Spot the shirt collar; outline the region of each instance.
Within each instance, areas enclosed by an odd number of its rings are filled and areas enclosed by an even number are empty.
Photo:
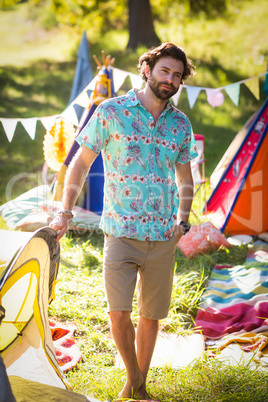
[[[142,106],[140,101],[137,97],[137,95],[138,89],[134,88],[136,89],[131,89],[126,95],[126,105],[127,107]],[[170,99],[169,99],[163,112],[161,113],[164,114],[173,107],[171,102]]]

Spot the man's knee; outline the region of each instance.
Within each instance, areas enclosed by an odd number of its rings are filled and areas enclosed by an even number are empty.
[[[159,320],[152,319],[146,318],[142,316],[140,316],[139,320],[139,324],[143,326],[145,326],[149,328],[154,328],[159,326]]]
[[[130,319],[130,311],[110,311],[109,313],[111,324],[114,326],[120,325],[121,326],[126,325],[129,323]]]

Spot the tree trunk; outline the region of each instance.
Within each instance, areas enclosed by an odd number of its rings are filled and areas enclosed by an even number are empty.
[[[127,47],[131,49],[136,49],[138,45],[143,45],[149,48],[151,47],[160,45],[161,41],[156,34],[154,28],[152,12],[150,2],[150,0],[128,0],[129,14],[129,41]]]

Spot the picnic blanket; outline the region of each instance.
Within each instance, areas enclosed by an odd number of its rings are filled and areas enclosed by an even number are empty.
[[[51,330],[53,343],[58,363],[64,373],[75,367],[82,357],[80,350],[75,342],[74,333],[76,329],[76,324],[68,324],[58,323],[52,320],[49,320],[49,325]]]
[[[250,332],[255,334],[268,332],[268,244],[258,240],[249,251],[245,264],[237,266],[223,265],[216,265],[213,270],[197,314],[195,329],[209,339],[221,339],[224,335]]]
[[[5,222],[10,230],[18,230],[32,232],[43,227],[48,226],[57,213],[62,207],[61,202],[54,200],[52,194],[48,185],[42,185],[32,189],[9,201],[0,207],[0,215]],[[98,228],[100,220],[100,216],[92,212],[78,206],[73,207],[74,218],[70,226],[70,230],[76,231],[81,234],[92,229]]]

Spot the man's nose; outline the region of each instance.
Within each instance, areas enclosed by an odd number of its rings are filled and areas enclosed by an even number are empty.
[[[173,84],[173,76],[174,75],[170,74],[166,77],[166,81],[171,84],[172,82]]]

